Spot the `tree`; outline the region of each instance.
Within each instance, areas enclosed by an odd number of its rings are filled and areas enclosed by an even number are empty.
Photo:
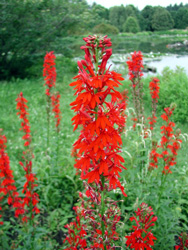
[[[123,31],[126,32],[136,33],[140,31],[140,29],[137,19],[135,17],[129,16],[131,17],[128,17],[123,26]]]
[[[152,20],[155,9],[153,6],[147,5],[147,7],[146,5],[142,11],[141,10],[141,15],[144,19],[143,24],[142,24],[145,28],[146,31],[153,31],[152,24]]]
[[[109,10],[106,8],[102,6],[97,4],[93,4],[92,9],[92,13],[96,13],[99,17],[100,19],[100,23],[101,21],[101,19],[108,20],[109,18]]]
[[[169,10],[168,12],[165,8],[161,7],[155,7],[155,11],[153,15],[152,22],[152,27],[154,31],[157,31],[168,30],[174,27],[174,22],[171,15],[170,16]]]
[[[121,31],[123,30],[123,25],[127,17],[125,11],[125,9],[123,5],[119,6],[115,6],[110,8],[109,11],[109,20],[111,24],[115,26]]]
[[[176,14],[174,19],[175,23],[175,28],[180,29],[184,29],[188,27],[188,8],[184,7],[180,8],[179,8]]]
[[[42,60],[45,52],[54,49],[54,45],[57,44],[57,40],[68,35],[70,31],[78,30],[83,19],[81,18],[83,11],[88,6],[86,1],[74,0],[43,0],[39,1],[23,0],[0,0],[0,7],[1,11],[0,20],[0,76],[1,79],[13,76],[16,77],[28,77],[30,72],[28,69],[33,65],[37,63],[38,60]],[[61,52],[66,53],[67,49],[66,45],[62,51],[62,46],[60,43],[56,48],[61,48]]]
[[[126,6],[125,7],[125,11],[126,17],[132,16],[135,17],[137,16],[137,9],[132,5],[128,5]]]

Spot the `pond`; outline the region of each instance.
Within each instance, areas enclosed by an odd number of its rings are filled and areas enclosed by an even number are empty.
[[[158,73],[160,74],[163,70],[164,68],[168,66],[170,69],[174,69],[178,66],[184,68],[187,74],[188,74],[188,55],[168,54],[163,55],[159,53],[158,52],[158,56],[153,56],[153,54],[152,52],[148,54],[144,54],[144,64],[148,66],[147,67],[156,69],[156,73],[149,72],[149,74],[154,74]],[[130,55],[131,54],[113,54],[112,58],[109,62],[109,65],[112,65],[112,68],[118,68],[125,63]],[[144,73],[145,76],[148,74]]]
[[[157,69],[157,73],[161,73],[164,68],[168,66],[169,68],[174,69],[178,66],[179,66],[185,69],[185,70],[188,75],[188,55],[184,55],[180,56],[181,55],[175,55],[171,54],[171,55],[162,56],[159,60],[154,60],[148,61],[147,65],[153,67]]]
[[[152,35],[154,36],[148,36],[136,37],[138,36],[123,39],[122,37],[114,41],[113,52],[113,56],[111,60],[112,66],[118,67],[126,61],[131,52],[136,51],[141,51],[144,56],[144,64],[152,68],[156,68],[157,73],[161,73],[164,68],[168,66],[172,69],[174,69],[178,66],[183,67],[188,75],[188,35],[184,36],[178,35],[174,36],[166,35],[158,36]]]

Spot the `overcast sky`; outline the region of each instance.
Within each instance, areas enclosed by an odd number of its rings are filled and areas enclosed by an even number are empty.
[[[182,2],[183,4],[187,4],[188,2],[187,0],[87,0],[88,3],[91,4],[94,2],[103,6],[107,8],[114,6],[117,6],[123,4],[125,6],[129,4],[132,4],[140,10],[141,10],[147,5],[157,6],[159,5],[165,7],[171,4],[173,5],[177,3],[178,4],[180,4]]]

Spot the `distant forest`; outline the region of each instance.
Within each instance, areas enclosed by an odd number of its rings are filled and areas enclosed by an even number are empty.
[[[44,51],[50,50],[54,50],[58,53],[62,53],[66,56],[72,55],[69,49],[70,37],[80,35],[96,33],[108,34],[117,34],[120,32],[128,32],[135,33],[145,31],[151,32],[156,31],[160,31],[172,29],[186,29],[188,25],[188,4],[170,5],[166,8],[158,6],[147,6],[141,11],[132,5],[127,5],[115,6],[108,9],[95,3],[91,6],[84,0],[0,0],[0,7],[1,11],[0,20],[0,74],[3,78],[12,74],[23,75],[23,72],[28,73],[25,69],[27,69],[35,63],[38,58],[42,58]]]
[[[115,26],[119,32],[131,32],[135,33],[139,31],[157,31],[168,30],[173,28],[178,29],[183,29],[187,28],[188,24],[188,4],[185,5],[181,4],[170,5],[166,8],[159,6],[153,6],[147,5],[140,11],[133,5],[127,5],[115,6],[107,9],[102,6],[95,4],[88,8],[88,11],[95,13],[97,22],[100,22],[100,24],[109,24]]]

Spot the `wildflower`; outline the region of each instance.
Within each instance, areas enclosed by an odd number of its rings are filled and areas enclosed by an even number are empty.
[[[7,139],[5,136],[0,134],[0,196],[0,201],[2,201],[6,196],[8,205],[10,205],[15,208],[15,215],[17,218],[19,214],[23,214],[24,213],[24,209],[22,207],[22,201],[20,197],[19,199],[19,193],[17,192],[17,188],[16,188],[14,179],[13,172],[10,167],[10,163],[8,154],[5,151],[6,147]],[[2,208],[0,205],[0,210],[2,210]],[[0,222],[0,224],[3,224],[3,222]],[[0,218],[2,217],[0,214]]]
[[[23,96],[23,93],[21,92],[16,100],[17,102],[17,108],[19,111],[17,114],[22,121],[21,124],[21,129],[25,133],[22,139],[27,141],[24,144],[25,148],[26,146],[26,151],[23,152],[23,156],[22,157],[24,161],[23,163],[21,160],[20,164],[23,168],[26,174],[25,175],[26,181],[23,188],[22,193],[26,195],[24,196],[23,201],[23,205],[22,203],[23,208],[27,207],[29,209],[30,217],[26,214],[22,219],[22,220],[27,222],[28,219],[33,219],[34,215],[40,212],[38,208],[37,207],[38,201],[39,203],[39,198],[38,194],[34,191],[37,184],[35,184],[35,180],[37,180],[37,179],[34,173],[32,173],[32,158],[34,157],[31,150],[30,145],[31,141],[30,126],[28,118],[29,113],[27,112],[28,106],[26,105],[27,101]]]
[[[58,104],[59,103],[56,103],[58,101],[59,95],[58,93],[56,97],[53,95],[52,97],[52,88],[55,87],[56,81],[56,77],[55,58],[56,58],[52,51],[45,54],[43,69],[43,74],[45,82],[44,87],[45,85],[47,86],[46,93],[47,103],[46,107],[47,115],[47,149],[49,148],[50,144],[50,122],[51,104],[52,104],[51,102],[53,99],[53,104],[57,106],[55,107],[54,105],[53,108],[55,111],[56,113]],[[60,114],[58,114],[57,121],[56,126],[58,132],[59,130]],[[55,101],[55,104],[54,102]],[[55,115],[56,116],[57,114]]]
[[[68,230],[68,234],[63,242],[64,244],[67,240],[67,242],[69,245],[69,247],[64,250],[74,250],[81,249],[79,250],[86,249],[87,245],[86,239],[83,238],[87,235],[87,233],[85,229],[86,226],[85,225],[81,225],[80,221],[81,219],[81,215],[78,210],[79,210],[78,207],[74,207],[73,209],[75,210],[77,216],[75,221],[70,223],[65,226]]]
[[[161,115],[162,119],[166,122],[166,125],[163,125],[161,128],[161,132],[163,135],[161,139],[160,146],[159,146],[162,150],[161,158],[163,158],[165,165],[163,170],[163,174],[165,174],[172,173],[171,168],[171,166],[175,165],[176,163],[177,152],[180,148],[182,142],[179,138],[179,136],[181,132],[179,129],[175,135],[173,129],[173,127],[176,125],[170,119],[171,115],[173,114],[174,108],[175,107],[170,107],[163,110],[166,112]]]
[[[54,112],[55,117],[56,121],[56,128],[59,133],[60,128],[59,130],[59,127],[61,119],[61,112],[59,106],[60,108],[60,96],[59,92],[57,92],[53,94],[52,95],[51,97],[52,109],[53,107],[52,112]]]
[[[137,116],[133,117],[136,123],[141,123],[144,116],[143,97],[143,84],[141,80],[142,76],[143,76],[142,69],[143,67],[144,69],[143,62],[143,56],[141,52],[140,51],[136,52],[135,50],[135,52],[131,54],[131,58],[128,58],[127,62],[129,73],[129,79],[132,83],[132,88],[133,102],[135,110],[136,115]],[[135,128],[136,124],[135,125],[134,123],[133,128]]]
[[[86,41],[86,45],[81,47],[81,48],[85,50],[85,60],[78,62],[79,74],[75,77],[76,81],[71,83],[70,86],[73,86],[76,91],[75,95],[77,95],[76,100],[70,104],[76,114],[72,119],[75,131],[79,125],[82,127],[79,138],[74,144],[74,151],[77,151],[79,156],[76,160],[75,166],[81,173],[81,179],[88,179],[88,183],[99,182],[103,175],[109,182],[110,186],[115,189],[119,187],[125,195],[124,188],[121,184],[118,178],[120,177],[119,173],[125,168],[122,164],[125,160],[118,154],[121,152],[120,148],[122,141],[119,132],[119,128],[123,127],[125,123],[125,117],[121,115],[121,114],[125,108],[125,102],[120,103],[122,96],[115,88],[122,84],[119,82],[123,79],[121,75],[113,71],[106,70],[106,64],[111,54],[111,50],[105,48],[111,46],[111,42],[107,37],[89,36],[83,40]],[[111,97],[111,101],[107,101],[107,97]],[[99,59],[101,59],[101,64],[99,64]],[[96,62],[94,67],[93,61]]]
[[[55,87],[56,79],[56,75],[55,60],[56,58],[52,51],[47,53],[46,54],[44,59],[44,63],[43,67],[44,67],[43,71],[43,75],[45,82],[44,86],[45,85],[47,85],[46,94],[47,96],[51,96],[51,90],[54,85]]]
[[[150,117],[147,119],[151,121],[149,121],[150,126],[150,130],[153,130],[154,126],[154,125],[156,122],[157,117],[156,116],[157,105],[159,97],[159,88],[160,90],[159,83],[159,79],[157,78],[153,78],[149,85],[151,97],[152,99],[152,117]]]
[[[80,206],[74,208],[76,215],[76,220],[65,226],[68,230],[68,234],[64,242],[70,246],[65,249],[73,249],[76,247],[78,247],[74,249],[80,249],[78,248],[89,250],[101,249],[105,249],[104,246],[102,232],[102,226],[101,219],[102,216],[99,211],[101,210],[101,189],[102,187],[94,185],[90,185],[84,182],[86,188],[84,193],[79,193],[80,199]],[[105,215],[103,219],[104,223],[104,231],[106,242],[106,249],[112,249],[111,247],[115,241],[119,240],[119,236],[116,230],[117,224],[120,219],[120,210],[117,205],[117,202],[113,201],[105,200],[105,202],[108,208],[105,212]],[[89,242],[86,242],[87,236],[89,234]]]
[[[150,153],[149,160],[150,160],[149,163],[149,168],[150,170],[156,168],[158,168],[158,161],[160,157],[161,159],[161,155],[158,153],[157,152],[158,146],[157,142],[153,141],[152,142],[152,149]]]
[[[134,216],[130,218],[130,221],[134,221],[136,222],[136,226],[132,226],[132,228],[133,232],[129,235],[124,237],[127,239],[126,244],[128,247],[129,245],[131,249],[140,250],[144,250],[144,249],[148,250],[152,250],[151,246],[154,246],[154,240],[158,240],[154,236],[149,228],[154,226],[154,222],[158,219],[157,218],[154,214],[151,207],[148,207],[148,205],[144,203],[142,203],[139,208],[135,212],[137,217]]]
[[[135,50],[134,53],[131,54],[131,58],[128,58],[127,63],[129,71],[129,78],[132,82],[133,84],[133,88],[135,88],[136,87],[138,83],[134,80],[139,79],[143,76],[142,69],[143,67],[144,69],[143,62],[143,56],[141,52],[141,51],[136,52]]]
[[[21,120],[22,118],[21,126],[20,130],[23,130],[24,134],[22,138],[24,140],[25,140],[24,146],[28,147],[29,146],[31,142],[30,127],[29,122],[27,117],[28,115],[28,111],[27,113],[28,106],[26,105],[27,101],[23,96],[23,93],[21,92],[16,100],[17,101],[17,105],[16,109],[18,109],[17,115],[18,115]]]
[[[188,235],[185,231],[183,234],[182,232],[180,236],[182,237],[179,237],[179,241],[180,241],[179,245],[176,245],[175,248],[176,250],[180,249],[178,250],[183,250],[188,249]]]

